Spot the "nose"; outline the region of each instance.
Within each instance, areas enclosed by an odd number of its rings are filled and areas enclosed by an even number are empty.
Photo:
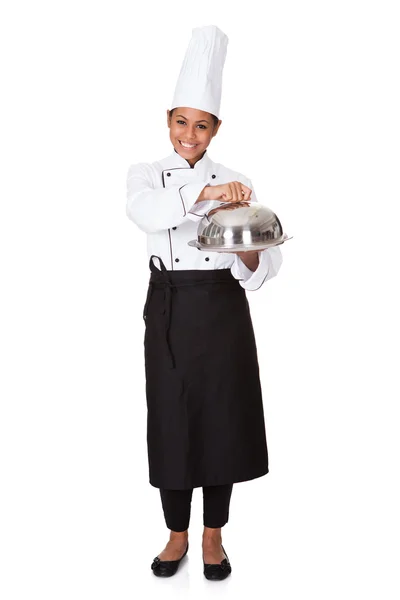
[[[193,141],[196,139],[196,134],[197,132],[194,125],[189,131],[189,138],[192,142]]]

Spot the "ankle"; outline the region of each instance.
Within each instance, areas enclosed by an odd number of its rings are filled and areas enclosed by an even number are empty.
[[[222,538],[221,528],[212,528],[204,527],[203,536],[203,543],[213,542],[218,541],[216,542],[221,542]]]
[[[186,541],[188,538],[188,530],[182,532],[178,532],[171,530],[170,531],[170,541]]]

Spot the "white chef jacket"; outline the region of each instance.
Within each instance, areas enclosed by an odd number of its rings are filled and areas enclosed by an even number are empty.
[[[168,270],[209,270],[230,268],[232,274],[246,290],[255,290],[260,288],[264,282],[278,274],[282,261],[282,254],[278,245],[259,252],[259,265],[255,272],[249,270],[236,253],[207,252],[188,245],[189,240],[197,240],[197,227],[206,212],[215,206],[215,202],[195,204],[201,192],[206,185],[216,185],[238,181],[252,189],[251,202],[257,201],[250,180],[241,174],[212,161],[206,151],[201,159],[191,168],[188,162],[174,150],[170,155],[160,161],[134,164],[129,167],[127,178],[127,195],[126,214],[141,230],[147,233],[147,249],[149,258],[153,255],[160,256]]]

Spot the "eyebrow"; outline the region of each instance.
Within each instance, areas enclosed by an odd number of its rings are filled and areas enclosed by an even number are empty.
[[[198,120],[200,121],[196,121],[194,122],[199,123],[204,122],[209,123],[209,121],[205,120]],[[188,120],[185,116],[181,115],[176,115],[177,117],[181,117],[185,119],[186,120]]]

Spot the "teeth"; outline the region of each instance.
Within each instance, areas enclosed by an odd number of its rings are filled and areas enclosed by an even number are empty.
[[[185,143],[181,141],[181,143],[180,141],[181,145],[187,148],[192,148],[196,147],[196,144],[193,145]]]

